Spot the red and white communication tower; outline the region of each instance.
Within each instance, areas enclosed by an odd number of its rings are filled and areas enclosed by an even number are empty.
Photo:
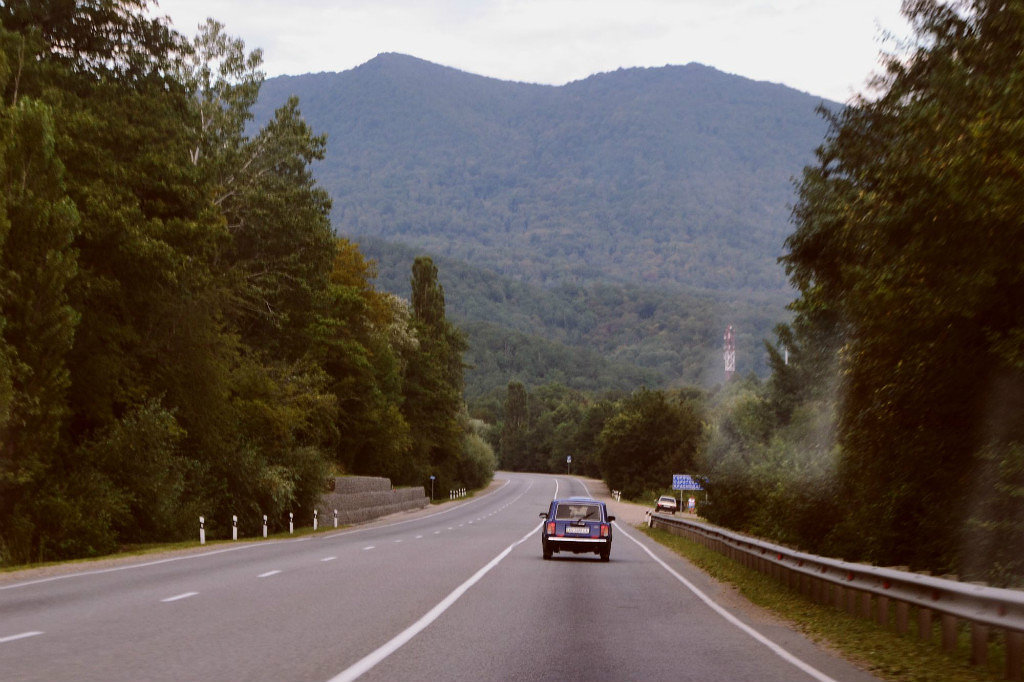
[[[724,355],[725,375],[726,381],[731,380],[735,372],[735,362],[736,358],[734,334],[732,325],[729,325],[724,335]]]

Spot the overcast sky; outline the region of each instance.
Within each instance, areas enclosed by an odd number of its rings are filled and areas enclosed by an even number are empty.
[[[170,16],[176,29],[192,36],[198,23],[211,16],[225,24],[229,34],[243,38],[248,49],[262,48],[267,76],[352,69],[383,52],[398,52],[481,75],[510,80],[558,85],[622,67],[675,65],[697,62],[749,78],[781,83],[809,93],[842,102],[864,89],[868,75],[878,70],[878,54],[889,45],[881,40],[884,30],[902,37],[909,31],[899,12],[900,0],[159,0],[157,14]]]

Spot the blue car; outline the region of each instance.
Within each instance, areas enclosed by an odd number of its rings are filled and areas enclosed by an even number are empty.
[[[611,523],[616,517],[608,515],[606,505],[602,502],[590,498],[572,497],[572,498],[552,500],[548,511],[540,513],[540,517],[546,519],[541,534],[543,557],[547,561],[553,554],[562,551],[577,553],[597,553],[603,561],[609,561],[612,538],[612,528]]]

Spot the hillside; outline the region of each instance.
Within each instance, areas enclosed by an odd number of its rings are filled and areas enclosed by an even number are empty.
[[[821,100],[782,86],[756,82],[695,64],[604,73],[560,87],[498,81],[397,54],[384,54],[351,71],[273,78],[264,83],[256,120],[265,120],[290,95],[299,96],[302,113],[316,132],[328,134],[327,158],[314,166],[318,181],[332,195],[334,230],[355,240],[380,264],[380,288],[405,294],[411,260],[424,252],[437,260],[452,317],[469,332],[467,396],[479,396],[517,379],[532,386],[554,380],[584,390],[718,383],[722,378],[720,338],[727,323],[737,326],[738,371],[765,373],[763,341],[787,315],[783,307],[793,298],[777,260],[788,232],[793,183],[822,140],[827,126],[815,110]]]
[[[559,87],[504,82],[461,72],[403,55],[384,54],[351,71],[275,78],[265,82],[257,118],[269,117],[270,108],[294,93],[314,130],[328,135],[327,159],[316,166],[317,178],[334,199],[334,225],[341,234],[378,237],[462,260],[506,276],[542,285],[598,281],[729,291],[785,291],[785,276],[775,262],[789,229],[792,183],[822,140],[827,126],[814,110],[821,100],[779,85],[756,82],[695,64],[604,73]]]
[[[441,256],[435,258],[450,318],[466,331],[471,346],[466,355],[466,395],[470,401],[505,386],[513,379],[534,386],[554,381],[583,392],[629,391],[640,386],[655,388],[688,384],[710,386],[723,381],[721,349],[722,331],[727,323],[737,326],[737,368],[740,373],[767,373],[766,358],[761,344],[781,318],[781,303],[774,297],[750,293],[749,298],[733,302],[721,300],[702,292],[676,292],[633,285],[588,284],[542,288]],[[368,237],[359,244],[362,252],[376,261],[378,270],[377,287],[408,297],[410,293],[410,264],[421,250]]]

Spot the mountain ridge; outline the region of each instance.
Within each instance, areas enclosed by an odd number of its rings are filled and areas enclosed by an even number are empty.
[[[349,71],[273,78],[265,82],[255,112],[257,125],[290,95],[299,97],[301,111],[314,132],[328,134],[326,160],[313,165],[316,178],[332,197],[336,233],[372,245],[389,287],[408,274],[395,256],[419,253],[473,265],[473,275],[463,271],[448,303],[460,321],[479,331],[480,349],[496,349],[496,306],[508,306],[507,320],[535,319],[538,313],[522,295],[495,303],[473,289],[508,289],[508,280],[555,292],[551,305],[576,305],[579,300],[593,301],[609,320],[595,320],[578,310],[565,317],[571,328],[560,329],[550,319],[531,331],[568,348],[598,348],[622,367],[635,366],[640,377],[656,371],[665,385],[715,383],[723,324],[738,325],[738,371],[765,371],[761,342],[778,322],[789,319],[785,307],[793,295],[777,260],[789,231],[794,181],[824,138],[828,123],[815,110],[840,106],[779,84],[748,80],[699,64],[631,68],[598,74],[559,86],[503,81],[395,53],[385,53]],[[655,311],[653,320],[629,310],[630,304]],[[579,344],[581,328],[601,341]],[[529,372],[520,367],[514,377],[530,384]],[[494,370],[486,381],[500,387]],[[537,368],[536,381],[552,374]],[[633,370],[616,371],[619,382]],[[618,301],[609,287],[622,287]],[[482,282],[488,271],[496,283]]]

